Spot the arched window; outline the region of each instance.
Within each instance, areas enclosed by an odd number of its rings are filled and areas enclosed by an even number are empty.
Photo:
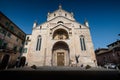
[[[39,35],[37,39],[36,51],[40,51],[41,47],[41,43],[42,39],[40,35]]]
[[[85,40],[83,34],[82,36],[81,34],[80,39],[81,50],[84,51],[86,50]]]
[[[54,15],[55,16],[56,16],[55,12]]]
[[[65,13],[65,16],[67,16],[67,13]]]

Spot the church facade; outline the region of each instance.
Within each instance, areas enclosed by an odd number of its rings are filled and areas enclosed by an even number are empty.
[[[81,24],[76,21],[72,12],[70,13],[62,9],[62,6],[60,5],[58,10],[57,10],[53,12],[52,13],[48,12],[47,19],[47,21],[41,24],[37,24],[37,22],[34,22],[32,32],[32,34],[26,36],[26,41],[25,43],[23,56],[25,56],[28,63],[28,66],[36,65],[37,66],[72,66],[70,65],[75,64],[78,66],[84,65],[83,66],[89,65],[95,67],[96,65],[96,60],[93,45],[91,37],[90,32],[89,26],[87,21],[86,20],[84,24]]]

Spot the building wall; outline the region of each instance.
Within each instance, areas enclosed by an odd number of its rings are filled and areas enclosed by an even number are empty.
[[[1,62],[5,54],[6,56],[6,54],[9,55],[10,55],[9,62],[10,60],[9,64],[15,63],[17,58],[21,55],[23,46],[24,44],[24,42],[26,34],[16,25],[6,16],[1,12],[0,13],[0,49],[1,51],[0,52],[3,54],[0,54],[1,55],[0,59],[1,57],[0,61],[1,59],[0,63]],[[6,46],[4,45],[7,44]],[[4,53],[3,51],[4,49]]]
[[[29,49],[31,42],[31,35],[29,34],[27,34],[25,40],[24,47],[23,51],[22,56],[27,56],[27,52],[28,54],[30,50],[29,51],[30,47]],[[28,62],[27,60],[26,62]]]
[[[95,51],[96,55],[97,63],[99,66],[102,66],[108,63],[111,63],[120,64],[120,43],[119,45],[120,41],[117,41],[109,45],[108,49],[102,50],[104,49],[99,49]],[[116,45],[116,43],[117,43],[117,44]]]
[[[71,60],[74,61],[76,61],[75,56],[81,56],[77,59],[79,60],[78,66],[81,66],[83,64],[85,66],[87,65],[96,66],[96,62],[95,64],[96,59],[95,57],[94,50],[90,33],[89,28],[90,27],[81,24],[75,21],[74,18],[71,19],[72,14],[71,14],[65,11],[60,9],[58,9],[58,10],[48,15],[50,15],[51,16],[47,18],[48,21],[42,24],[38,25],[35,24],[37,23],[34,23],[32,32],[31,36],[31,40],[29,44],[29,47],[27,55],[26,55],[29,66],[35,65],[40,66],[57,66],[57,64],[56,62],[57,58],[54,55],[54,58],[56,58],[56,60],[55,61],[51,61],[53,60],[53,46],[58,42],[65,43],[67,46],[68,44],[69,51],[67,52],[69,53],[65,52],[66,56],[65,60],[69,60],[67,61],[65,61],[65,65],[63,66],[70,66]],[[62,29],[66,31],[67,34],[68,32],[68,39],[64,39],[58,40],[53,39],[54,32],[59,29]],[[41,36],[42,40],[41,44],[41,48],[40,51],[36,51],[37,39],[39,35]],[[84,36],[84,38],[86,46],[86,50],[84,51],[81,50],[80,36]],[[70,15],[66,17],[62,15],[59,15],[59,14],[61,10],[62,14],[68,14]],[[52,18],[49,18],[51,17],[52,15]],[[53,15],[56,14],[55,16]],[[61,21],[63,22],[58,22]]]

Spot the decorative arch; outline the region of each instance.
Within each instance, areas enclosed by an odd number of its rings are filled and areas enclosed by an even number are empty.
[[[53,46],[52,50],[62,49],[67,50],[69,50],[69,47],[67,43],[62,41],[57,41],[59,42],[56,42]]]
[[[63,21],[58,21],[57,24],[64,24]]]
[[[24,67],[25,66],[26,58],[27,57],[23,56],[20,58],[19,67]]]
[[[8,65],[10,59],[10,55],[6,54],[3,56],[3,58],[0,65],[1,65],[0,68],[1,69],[5,69]]]
[[[62,41],[60,41],[56,42],[53,46],[52,51],[52,65],[55,66],[69,66],[70,55],[69,52],[69,47],[67,43]]]
[[[56,30],[55,30],[53,34],[53,39],[58,40],[65,39],[69,39],[69,36],[67,31],[61,28]]]

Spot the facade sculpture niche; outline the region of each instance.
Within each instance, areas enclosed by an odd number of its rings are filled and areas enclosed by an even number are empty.
[[[58,40],[64,39],[62,40],[64,40],[69,38],[68,33],[66,30],[62,29],[59,29],[55,31],[53,35],[53,39]]]

